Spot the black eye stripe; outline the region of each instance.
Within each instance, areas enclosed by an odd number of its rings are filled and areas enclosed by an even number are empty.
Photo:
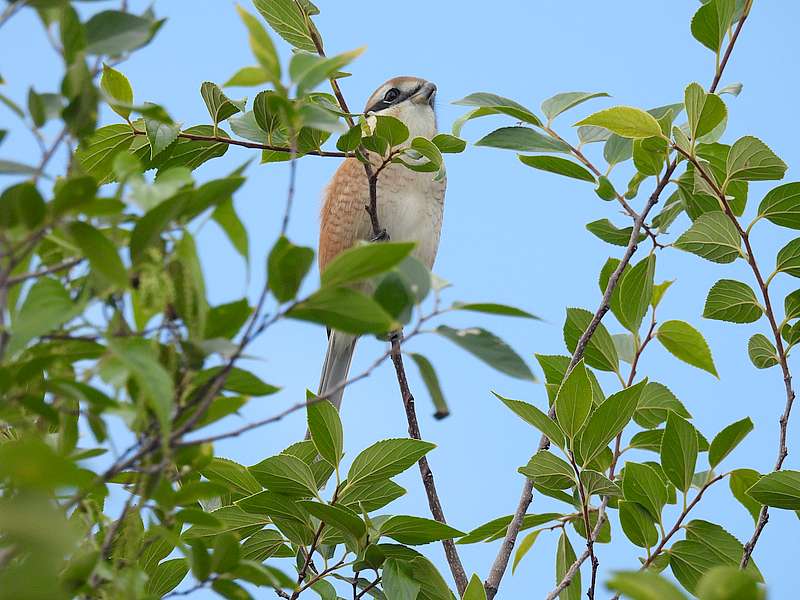
[[[376,112],[386,109],[395,104],[398,104],[417,93],[422,88],[423,84],[420,84],[408,92],[404,92],[396,88],[389,89],[384,96],[384,98],[374,103],[365,110],[365,113]],[[386,101],[386,95],[390,92],[396,89],[400,93],[393,101]]]

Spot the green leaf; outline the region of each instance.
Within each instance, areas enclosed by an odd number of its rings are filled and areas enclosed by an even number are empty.
[[[556,555],[556,585],[560,584],[569,569],[576,560],[576,555],[564,529],[559,538]],[[570,584],[559,596],[559,600],[580,600],[581,596],[581,574],[578,569]]]
[[[84,171],[95,179],[100,184],[109,182],[113,180],[112,168],[114,159],[120,152],[128,149],[136,136],[128,124],[117,124],[99,128],[90,136],[82,141],[74,156]]]
[[[729,425],[719,432],[712,441],[710,445],[708,458],[710,467],[714,468],[730,453],[753,428],[753,424],[750,418],[746,417]]]
[[[777,351],[773,343],[764,335],[759,333],[752,336],[748,343],[748,354],[753,365],[759,369],[764,369],[772,367],[780,363],[779,362]]]
[[[166,595],[178,586],[188,573],[189,567],[186,559],[182,558],[177,558],[164,561],[157,565],[149,577],[145,587],[146,592],[155,596],[160,597]]]
[[[5,189],[0,196],[0,226],[9,230],[19,226],[32,230],[43,223],[46,213],[46,207],[43,199],[36,187],[31,181],[17,184]]]
[[[268,523],[268,519],[261,514],[250,514],[238,506],[233,505],[221,507],[209,514],[222,523],[222,527],[216,526],[195,525],[182,534],[186,540],[214,537],[219,533],[234,532],[246,537],[262,529],[264,525]],[[267,494],[270,492],[262,492],[259,494]]]
[[[690,487],[695,470],[698,452],[698,438],[695,428],[686,420],[671,411],[667,418],[667,422],[662,440],[661,453],[661,464],[667,478],[681,491],[686,493]]]
[[[364,51],[363,47],[331,57],[320,57],[314,50],[312,55],[301,53],[294,54],[290,62],[290,73],[296,86],[298,96],[303,96],[324,81],[332,77]]]
[[[663,435],[663,429],[655,429],[651,430],[641,431],[633,435],[629,443],[630,447],[654,452],[658,454],[660,452]]]
[[[140,338],[118,338],[112,337],[107,340],[108,348],[122,363],[129,372],[133,376],[146,400],[158,419],[161,429],[162,438],[166,438],[171,427],[173,406],[175,394],[172,378],[160,363],[158,357],[150,341]]]
[[[145,119],[145,129],[150,148],[150,158],[153,159],[158,155],[169,147],[177,138],[180,131],[179,125],[175,124],[166,124],[153,119]]]
[[[700,575],[711,567],[717,565],[729,565],[738,567],[743,554],[743,546],[738,540],[719,525],[704,520],[694,520],[685,525],[687,546],[681,550],[679,559],[689,565],[679,564],[678,572],[673,564],[673,571],[678,579],[688,590],[693,590]],[[755,564],[751,562],[745,570],[760,580],[764,580]],[[692,554],[703,556],[702,560],[693,560]],[[700,573],[692,573],[695,569]]]
[[[387,479],[406,470],[436,446],[431,443],[413,439],[388,439],[377,442],[360,453],[354,460],[349,470],[347,487],[351,487],[357,483],[373,482]]]
[[[586,364],[591,367],[606,371],[615,372],[618,368],[618,357],[613,340],[604,325],[600,323],[586,346],[584,357]],[[579,340],[588,327],[593,317],[592,313],[584,309],[576,308],[567,308],[567,315],[563,330],[564,339],[567,347],[571,353],[574,353]]]
[[[9,354],[14,354],[25,347],[28,342],[34,338],[56,329],[76,315],[80,307],[74,303],[65,289],[57,280],[50,278],[40,278],[30,289],[19,311],[12,322],[11,337],[7,347]]]
[[[779,158],[760,140],[752,136],[744,136],[735,142],[730,149],[726,163],[727,178],[732,181],[739,180],[753,181],[762,180],[776,180],[782,178],[787,168],[786,164]]]
[[[551,121],[560,114],[582,103],[594,98],[603,97],[609,97],[609,94],[602,92],[595,93],[583,92],[567,92],[558,94],[543,101],[541,107],[542,111],[547,117]]]
[[[800,317],[800,290],[796,290],[786,296],[784,300],[785,314],[786,321]]]
[[[341,506],[309,501],[301,501],[297,504],[323,522],[352,536],[357,540],[361,540],[367,532],[366,526],[360,517],[353,511]]]
[[[650,466],[646,464],[627,462],[625,466],[622,488],[625,500],[636,502],[646,509],[652,518],[658,523],[661,519],[661,511],[668,500],[667,487],[659,474]]]
[[[765,196],[759,206],[758,211],[759,216],[767,219],[777,225],[793,229],[800,229],[800,183],[795,182],[782,185],[770,190]]]
[[[705,304],[703,315],[706,318],[738,323],[751,323],[756,321],[762,316],[763,311],[753,291],[748,285],[738,281],[727,279],[722,279],[715,283],[709,292]]]
[[[247,496],[260,492],[262,487],[249,471],[246,467],[228,459],[216,457],[206,466],[199,470],[205,478],[212,482],[220,484],[230,489],[238,495]]]
[[[281,390],[278,387],[268,384],[249,371],[244,370],[237,367],[234,367],[228,370],[227,375],[223,384],[223,389],[229,391],[240,394],[259,397],[273,394]],[[201,371],[195,376],[194,383],[198,389],[215,377],[222,371],[223,367],[218,366]]]
[[[479,107],[461,118],[453,125],[453,134],[458,135],[464,122],[473,118],[494,114],[504,114],[524,122],[537,126],[541,126],[541,121],[531,111],[515,101],[491,93],[477,92],[452,103],[456,105]]]
[[[760,502],[755,501],[747,492],[762,476],[756,471],[751,469],[737,469],[731,472],[729,483],[730,489],[733,495],[744,507],[750,514],[753,519],[755,525],[758,523],[760,511],[762,506]]]
[[[666,156],[667,146],[667,142],[664,138],[658,137],[650,137],[652,138],[637,139],[633,141],[632,155],[634,164],[640,176],[658,175],[664,167]]]
[[[633,151],[633,144],[632,140],[615,134],[612,134],[605,143],[603,154],[610,167],[628,160],[632,157]]]
[[[580,480],[584,488],[587,498],[593,495],[615,497],[622,496],[622,492],[618,485],[607,477],[597,471],[589,469],[583,469],[580,474]]]
[[[285,548],[283,536],[277,531],[269,529],[265,529],[255,533],[244,542],[241,549],[241,559],[262,562]]]
[[[652,298],[653,282],[656,259],[652,254],[624,272],[620,280],[618,291],[619,308],[615,313],[621,324],[632,333],[637,333],[641,326],[642,321],[650,306],[650,302]]]
[[[458,137],[444,133],[440,133],[433,137],[431,141],[438,148],[441,153],[460,153],[464,151],[466,147],[466,141]]]
[[[800,237],[788,243],[778,252],[776,260],[776,272],[784,272],[795,277],[800,277]]]
[[[222,87],[247,87],[260,86],[270,81],[270,77],[266,70],[260,66],[243,67],[238,70],[224,83]]]
[[[615,106],[595,113],[576,123],[577,126],[584,125],[591,125],[603,127],[625,138],[637,138],[662,137],[662,132],[657,120],[650,114],[640,109],[626,106]]]
[[[608,588],[619,593],[632,600],[685,600],[685,596],[671,583],[651,570],[643,571],[616,571],[607,583]]]
[[[266,77],[266,80],[273,82],[276,86],[280,84],[281,72],[281,68],[279,59],[273,43],[268,34],[256,17],[244,10],[241,6],[237,5],[236,8],[239,15],[248,30],[250,47],[254,55],[260,64]],[[236,85],[230,82],[225,85]]]
[[[337,149],[343,152],[352,152],[356,150],[361,143],[362,131],[360,124],[356,124],[345,133],[340,136],[336,144]]]
[[[699,83],[693,83],[686,87],[684,102],[689,122],[689,132],[693,141],[709,133],[727,117],[727,108],[720,97],[712,93],[707,94]]]
[[[323,286],[336,286],[366,279],[385,272],[403,261],[413,249],[416,244],[407,242],[387,242],[378,244],[364,244],[353,247],[342,252],[329,262],[322,273],[321,282]]]
[[[619,511],[619,518],[623,531],[628,539],[636,546],[644,548],[653,548],[658,542],[659,537],[652,517],[643,507],[635,502],[621,500],[618,505]]]
[[[429,519],[413,516],[392,516],[382,523],[379,529],[379,535],[390,537],[403,544],[416,545],[425,544],[436,541],[461,537],[464,533],[444,523]]]
[[[255,477],[257,481],[270,491],[291,498],[305,498],[317,496],[317,485],[310,467],[304,462],[295,456],[280,454],[268,458],[249,468],[250,473]]]
[[[539,317],[515,307],[502,304],[492,303],[471,303],[455,302],[451,308],[457,310],[464,310],[489,314],[516,317],[527,318],[536,320],[540,320]]]
[[[112,10],[106,10],[93,15],[85,24],[87,46],[86,50],[87,54],[116,56],[132,51],[147,44],[163,24],[163,20],[158,20],[137,16],[127,12]]]
[[[310,437],[321,457],[334,467],[338,465],[343,455],[343,429],[339,414],[335,407],[327,400],[323,400],[307,405],[307,418]]]
[[[566,462],[552,453],[546,450],[541,450],[534,454],[526,465],[519,468],[518,471],[539,485],[548,489],[561,490],[569,488],[575,485],[575,476],[572,467]]]
[[[441,419],[447,417],[450,413],[446,400],[444,397],[438,377],[434,368],[430,361],[423,355],[416,353],[411,353],[410,356],[413,359],[419,370],[435,408],[434,418]]]
[[[509,346],[502,340],[491,333],[481,328],[469,328],[457,330],[441,324],[435,331],[495,369],[512,377],[525,380],[535,381],[535,377],[523,359]]]
[[[276,33],[277,33],[286,41],[296,48],[310,52],[316,52],[316,48],[309,29],[314,27],[310,20],[303,12],[298,4],[292,0],[254,0],[254,5]]]
[[[393,558],[389,558],[384,562],[382,570],[382,587],[388,598],[400,600],[417,600],[422,585],[414,579],[414,571],[412,566],[407,562]]]
[[[721,565],[711,569],[704,574],[698,583],[696,591],[699,600],[763,600],[765,596],[765,590],[759,587],[757,579],[750,573],[742,571],[735,566],[727,565]]]
[[[592,404],[592,391],[590,382],[582,359],[575,366],[562,383],[558,391],[554,404],[557,421],[567,437],[572,440],[585,423],[591,410]]]
[[[237,113],[244,111],[244,101],[233,101],[229,99],[215,83],[206,81],[201,85],[200,92],[203,99],[214,124],[215,125],[227,119]]]
[[[700,215],[693,223],[689,230],[682,234],[673,245],[678,248],[692,253],[714,262],[721,263],[729,263],[741,256],[740,237],[736,228],[722,211],[715,211]]]
[[[291,300],[296,296],[302,281],[309,270],[313,261],[314,254],[313,249],[294,245],[286,237],[280,237],[272,248],[268,258],[268,280],[270,289],[280,303]]]
[[[720,52],[726,34],[731,26],[735,8],[733,0],[711,0],[703,4],[694,15],[691,22],[691,31],[693,36],[703,45],[716,53]]]
[[[389,479],[378,481],[368,481],[345,487],[339,497],[338,501],[341,505],[350,507],[354,510],[363,510],[370,512],[380,509],[405,494],[406,490]]]
[[[527,152],[559,152],[570,153],[569,148],[566,144],[538,132],[528,127],[513,126],[500,128],[490,133],[474,144],[478,146],[483,146]]]
[[[614,200],[618,195],[610,180],[605,176],[601,175],[598,179],[598,185],[595,192],[600,198],[607,201]]]
[[[658,339],[665,348],[677,358],[691,365],[706,371],[718,378],[718,376],[709,347],[701,333],[688,324],[682,321],[673,320],[662,323],[656,334]]]
[[[231,198],[227,198],[219,203],[212,214],[212,218],[222,229],[239,255],[244,259],[246,264],[249,259],[249,241],[247,231],[245,227],[236,212]]]
[[[462,600],[487,600],[485,589],[483,583],[477,574],[473,574],[465,590]],[[526,544],[526,542],[531,536],[529,535],[520,543],[514,563],[512,567],[512,575],[514,569],[521,558],[520,551],[524,545],[526,549],[522,553],[523,556],[529,550],[533,543],[534,538]]]
[[[608,397],[591,415],[580,437],[580,455],[584,466],[589,464],[624,428],[630,421],[639,403],[643,391],[647,384],[646,380],[622,390]]]
[[[131,111],[128,105],[133,105],[133,90],[127,78],[120,72],[103,63],[103,70],[100,84],[101,88],[112,101],[111,108],[124,119],[128,120]],[[116,106],[117,103],[124,106]]]
[[[86,222],[75,221],[68,225],[67,230],[70,236],[90,263],[92,270],[116,286],[123,289],[127,287],[128,281],[127,271],[119,256],[115,245],[102,233]]]
[[[595,182],[595,178],[588,170],[572,161],[563,158],[552,156],[536,156],[518,155],[518,157],[523,164],[541,170],[584,181]]]
[[[155,165],[160,172],[179,166],[193,170],[197,168],[208,160],[222,156],[227,152],[229,145],[224,142],[197,140],[178,138],[169,152],[159,156]],[[217,136],[225,138],[229,137],[226,132],[219,127],[215,128],[209,125],[192,126],[182,132],[186,134],[206,136]]]
[[[586,229],[605,242],[615,245],[625,247],[629,242],[633,229],[632,227],[622,228],[617,228],[609,219],[601,219],[587,224]],[[638,242],[643,241],[647,236],[643,233],[639,233]]]
[[[761,477],[754,485],[747,490],[747,494],[758,503],[772,507],[790,510],[800,510],[800,471],[791,471],[785,470],[770,473]]]
[[[685,418],[690,418],[691,416],[684,406],[666,386],[655,382],[648,382],[641,395],[634,419],[641,427],[654,428],[666,420],[669,412],[673,412]]]
[[[526,422],[537,429],[555,444],[564,449],[564,434],[556,422],[543,412],[533,405],[522,401],[514,400],[501,396],[495,392],[491,392],[516,414]]]
[[[375,333],[385,333],[394,329],[398,326],[386,311],[373,299],[363,294],[351,289],[343,287],[326,287],[319,290],[293,307],[285,315],[290,318],[320,323],[334,329],[354,334]]]

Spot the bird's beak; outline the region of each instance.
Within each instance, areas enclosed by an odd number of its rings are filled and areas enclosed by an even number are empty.
[[[437,89],[435,84],[431,82],[427,82],[411,97],[411,101],[415,104],[428,104],[432,107]]]

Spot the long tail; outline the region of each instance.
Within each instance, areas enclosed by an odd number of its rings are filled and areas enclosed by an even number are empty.
[[[328,341],[328,345],[320,380],[318,395],[328,394],[347,379],[353,355],[357,337],[349,334],[331,330]],[[339,410],[344,392],[344,386],[330,395],[327,399]]]

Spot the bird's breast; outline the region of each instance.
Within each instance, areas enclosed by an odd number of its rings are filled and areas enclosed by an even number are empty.
[[[413,255],[429,268],[432,268],[438,247],[442,221],[445,186],[445,181],[434,181],[434,173],[416,173],[401,165],[393,165],[386,169],[378,184],[378,215],[381,226],[386,229],[392,241],[413,241],[417,243]]]

